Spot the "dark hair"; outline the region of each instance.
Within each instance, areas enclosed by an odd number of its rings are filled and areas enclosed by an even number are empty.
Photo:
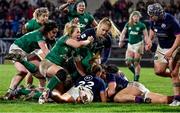
[[[105,71],[108,73],[117,73],[119,71],[118,67],[114,64],[110,64],[105,67]]]
[[[96,64],[92,66],[91,71],[92,74],[97,74],[97,72],[101,72],[102,70],[102,69],[101,65],[97,64]]]
[[[82,2],[84,2],[86,7],[87,7],[87,3],[86,0],[77,0],[74,5],[73,9],[76,10],[78,4]]]
[[[54,29],[54,28],[58,28],[58,27],[55,21],[51,20],[48,20],[48,22],[46,22],[43,26],[41,30],[42,34],[44,35],[48,32]]]

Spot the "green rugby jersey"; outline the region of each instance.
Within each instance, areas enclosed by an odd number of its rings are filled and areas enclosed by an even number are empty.
[[[128,34],[128,40],[130,44],[134,44],[139,42],[143,40],[143,30],[147,28],[146,27],[144,23],[140,22],[139,22],[134,25],[129,25],[127,22],[125,26],[127,28]]]
[[[55,64],[63,67],[64,63],[68,62],[68,60],[71,56],[72,58],[72,53],[74,49],[75,48],[71,47],[65,43],[66,41],[66,40],[70,37],[66,35],[61,37],[60,37],[54,46],[47,55],[46,58],[47,59],[53,63]]]
[[[42,25],[35,20],[37,19],[32,18],[34,19],[29,20],[25,25],[25,26],[27,30],[27,32],[30,32],[34,30],[39,29]]]
[[[39,44],[38,46],[38,42],[43,41],[45,41],[45,39],[42,34],[39,30],[37,30],[27,33],[21,37],[15,40],[14,43],[15,44],[18,46],[27,53],[30,53],[36,49],[40,49]]]

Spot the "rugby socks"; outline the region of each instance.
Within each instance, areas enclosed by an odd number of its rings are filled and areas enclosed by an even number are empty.
[[[130,67],[128,67],[131,72],[135,75],[135,68],[133,64],[131,64]]]
[[[135,103],[143,103],[144,101],[143,97],[139,96],[136,96],[135,99]]]
[[[56,85],[60,83],[62,81],[60,80],[59,79],[55,74],[49,81],[47,85],[47,87],[51,92],[56,86]]]
[[[139,77],[141,76],[137,75],[134,75],[134,81],[139,81]]]
[[[32,91],[25,88],[21,88],[23,89],[18,90],[18,93],[23,95],[27,95]]]
[[[37,69],[36,65],[27,61],[23,60],[20,62],[20,63],[24,65],[27,69],[29,71],[32,73],[34,73],[38,70]]]
[[[43,93],[39,91],[35,91],[35,93],[33,97],[31,98],[35,99],[39,99],[39,98],[42,94]]]

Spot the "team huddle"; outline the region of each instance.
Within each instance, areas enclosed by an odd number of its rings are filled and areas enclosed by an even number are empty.
[[[9,49],[9,54],[5,55],[5,59],[13,61],[14,65],[18,72],[12,79],[8,90],[2,99],[9,100],[21,98],[25,100],[35,99],[41,104],[50,102],[65,103],[79,103],[102,102],[114,102],[125,103],[129,102],[140,103],[153,103],[168,104],[171,106],[180,106],[180,75],[179,71],[180,63],[180,25],[174,17],[164,11],[161,5],[157,3],[149,5],[147,8],[147,12],[150,17],[151,24],[149,32],[143,22],[140,22],[141,14],[139,11],[133,11],[130,16],[122,32],[117,29],[112,20],[106,17],[97,22],[91,14],[85,11],[87,4],[85,0],[67,0],[67,3],[60,6],[59,9],[67,15],[67,22],[64,27],[62,36],[57,36],[58,30],[58,26],[56,22],[48,19],[49,13],[50,13],[47,8],[43,7],[36,9],[33,15],[34,17],[25,24],[23,31],[24,31],[24,35],[16,39]],[[140,63],[144,50],[149,51],[152,45],[152,41],[154,37],[158,38],[158,45],[154,59],[154,70],[156,74],[165,77],[170,77],[172,81],[173,87],[174,95],[170,96],[152,92],[139,82],[141,68]],[[123,47],[126,33],[128,34],[128,43],[125,58],[126,64],[134,76],[134,81],[128,81],[125,74],[119,70],[117,66],[113,64],[106,64],[111,52],[112,42],[111,43],[112,38],[119,37],[119,48]],[[33,87],[33,76],[38,79],[39,83],[37,87]],[[25,77],[27,86],[23,87],[19,85]]]

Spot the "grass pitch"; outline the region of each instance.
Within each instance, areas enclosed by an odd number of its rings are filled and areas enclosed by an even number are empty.
[[[167,105],[157,104],[134,104],[136,103],[131,104],[127,103],[128,104],[112,103],[93,103],[85,105],[79,104],[60,104],[50,103],[42,105],[40,105],[36,102],[26,102],[18,100],[8,101],[0,100],[0,112],[7,113],[33,113],[31,112],[38,113],[73,113],[101,113],[128,112],[150,112],[148,113],[155,112],[168,112],[170,113],[175,112],[180,113],[180,107],[171,107]],[[167,95],[172,95],[173,93],[172,89],[171,80],[168,78],[164,78],[154,75],[153,70],[152,68],[142,68],[141,73],[140,82],[142,83],[153,92],[161,93]],[[0,65],[0,96],[4,95],[9,86],[11,79],[16,72],[16,71],[13,65]],[[120,68],[127,76],[129,80],[132,80],[133,78],[132,74],[130,72],[127,68],[121,67]],[[34,82],[37,83],[37,81]]]

